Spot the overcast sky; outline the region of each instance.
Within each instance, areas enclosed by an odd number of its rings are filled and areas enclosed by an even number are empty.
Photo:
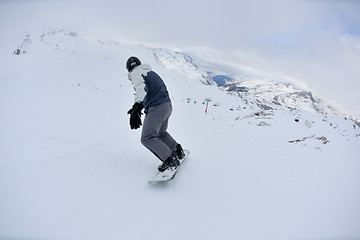
[[[163,0],[100,0],[0,0],[0,30],[1,35],[13,30],[26,31],[37,30],[50,27],[97,34],[122,41],[147,44],[151,46],[179,49],[191,53],[200,58],[205,58],[212,64],[223,64],[230,73],[236,73],[246,69],[266,75],[290,80],[312,91],[319,96],[356,113],[360,118],[360,1],[354,0],[205,0],[183,0],[179,1]]]

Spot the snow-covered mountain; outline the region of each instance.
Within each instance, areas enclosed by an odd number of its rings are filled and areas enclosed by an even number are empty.
[[[45,30],[4,36],[0,46],[0,134],[0,239],[109,239],[267,239],[358,239],[360,235],[360,190],[358,186],[360,179],[360,127],[357,121],[342,115],[309,92],[292,85],[245,72],[235,76],[218,69],[207,69],[199,64],[188,54],[141,45],[126,44],[92,35],[62,30]],[[169,131],[191,154],[173,181],[163,185],[150,185],[146,182],[155,174],[159,161],[142,146],[139,139],[141,131],[130,130],[126,113],[133,103],[133,88],[127,77],[125,62],[132,55],[151,65],[163,78],[171,95],[174,111],[170,121]]]
[[[240,75],[234,76],[227,74],[218,74],[203,68],[194,62],[191,57],[183,53],[173,52],[163,49],[154,49],[154,55],[156,59],[168,68],[176,71],[181,74],[190,78],[199,80],[206,84],[215,84],[225,91],[241,98],[244,106],[248,106],[253,109],[266,110],[282,110],[287,109],[293,111],[306,111],[318,113],[323,115],[330,114],[339,114],[336,110],[319,99],[314,97],[311,92],[302,90],[289,83],[275,82],[277,81],[266,79],[261,76],[255,76],[245,72]]]

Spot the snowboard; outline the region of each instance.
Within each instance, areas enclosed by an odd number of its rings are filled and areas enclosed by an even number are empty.
[[[183,150],[185,154],[184,158],[180,160],[179,159],[180,163],[178,167],[173,167],[169,168],[163,172],[160,172],[160,171],[148,182],[151,183],[168,182],[174,178],[177,172],[184,161],[186,159],[190,153],[190,151],[188,150]]]

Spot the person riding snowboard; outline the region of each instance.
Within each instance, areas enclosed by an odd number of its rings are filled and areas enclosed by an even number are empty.
[[[128,73],[128,79],[132,82],[135,92],[135,98],[133,106],[128,112],[130,115],[130,125],[131,129],[138,129],[142,125],[141,143],[159,158],[163,163],[157,168],[161,173],[170,167],[176,167],[180,164],[179,160],[183,158],[185,155],[181,145],[175,141],[173,137],[167,132],[168,122],[172,112],[172,104],[165,84],[159,75],[152,70],[150,64],[141,64],[141,61],[136,57],[131,56],[127,61],[126,66]],[[145,117],[143,123],[141,121],[142,109],[145,109]]]

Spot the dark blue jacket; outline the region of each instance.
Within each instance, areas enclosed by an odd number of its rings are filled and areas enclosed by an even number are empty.
[[[143,102],[145,110],[152,106],[161,104],[162,103],[170,101],[169,93],[168,92],[166,86],[161,78],[158,74],[153,71],[149,71],[146,75],[142,75],[143,78],[145,83],[145,90],[146,94]]]
[[[152,106],[160,104],[166,102],[170,101],[170,97],[165,84],[159,75],[154,72],[149,64],[143,64],[136,67],[130,72],[128,76],[130,81],[132,81],[134,87],[135,93],[135,102],[143,102],[145,110]]]

